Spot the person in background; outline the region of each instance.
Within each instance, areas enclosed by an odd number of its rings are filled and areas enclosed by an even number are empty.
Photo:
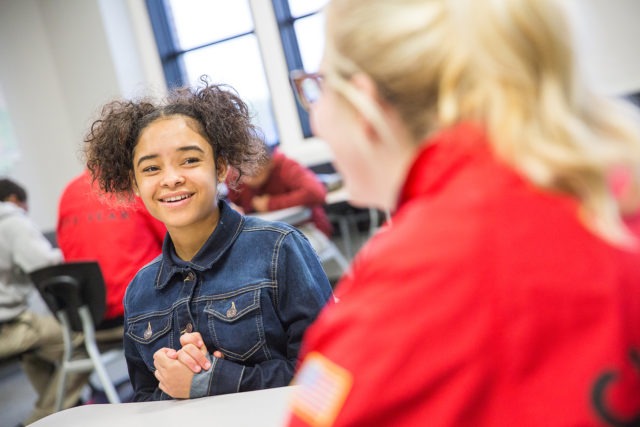
[[[311,170],[274,148],[269,157],[260,165],[254,174],[240,177],[238,171],[231,169],[226,179],[226,183],[229,190],[227,196],[232,205],[242,213],[248,214],[268,212],[298,206],[303,206],[309,208],[311,212],[310,219],[295,226],[301,230],[309,240],[316,252],[320,254],[331,244],[329,240],[332,233],[332,226],[323,207],[327,191],[324,185]]]
[[[23,369],[38,396],[34,409],[24,424],[29,424],[54,412],[56,394],[59,378],[58,364],[62,357],[64,348],[61,328],[58,322],[52,315],[39,313],[31,310],[28,304],[29,294],[35,290],[28,276],[34,270],[62,262],[62,253],[57,249],[52,247],[50,243],[27,215],[28,202],[26,189],[10,179],[0,179],[0,359],[16,356],[20,356]],[[88,374],[73,374],[68,377],[67,386],[67,393],[63,403],[63,408],[68,408],[76,404],[88,379]],[[79,346],[82,342],[80,337],[75,344]]]
[[[266,212],[297,206],[305,206],[310,208],[312,212],[311,220],[317,229],[321,231],[329,238],[332,233],[332,226],[323,207],[327,191],[323,184],[311,170],[274,148],[269,157],[253,176],[245,175],[239,179],[237,171],[231,170],[227,178],[227,184],[230,189],[228,197],[231,202],[240,207],[243,213]]]
[[[640,167],[640,119],[636,110],[626,102],[596,94],[580,75],[560,0],[331,0],[327,7],[325,49],[319,72],[291,74],[300,99],[309,110],[313,132],[329,145],[353,203],[394,211],[390,222],[365,245],[336,289],[337,303],[330,303],[306,332],[290,408],[289,426],[458,426],[636,425],[640,417],[640,241],[625,224],[609,179],[612,172],[625,169],[637,184]]]
[[[331,286],[310,244],[298,230],[287,225],[243,216],[218,197],[217,186],[226,176],[229,166],[249,175],[265,155],[265,146],[256,128],[251,124],[248,107],[229,87],[207,83],[203,76],[201,88],[177,88],[164,100],[113,101],[104,106],[99,119],[95,121],[85,139],[87,166],[103,191],[130,198],[134,194],[140,197],[150,214],[165,224],[168,232],[163,245],[162,256],[140,270],[127,289],[125,296],[125,352],[135,401],[198,397],[285,386],[292,378],[303,333],[331,296]]]
[[[165,225],[150,215],[139,198],[125,204],[108,194],[104,194],[92,183],[90,173],[86,170],[69,182],[62,194],[59,201],[57,229],[57,241],[66,261],[98,261],[104,278],[106,294],[106,307],[104,320],[95,328],[104,332],[109,329],[120,332],[111,337],[121,342],[123,319],[124,311],[123,300],[126,288],[140,268],[150,262],[161,253],[163,239],[166,233]]]

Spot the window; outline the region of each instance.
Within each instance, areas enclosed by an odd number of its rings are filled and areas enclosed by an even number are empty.
[[[318,13],[326,4],[328,0],[289,0],[290,15],[299,44],[303,68],[309,71],[317,71],[319,67],[323,48],[323,24],[322,15]]]
[[[146,0],[168,86],[195,85],[201,75],[207,74],[214,83],[227,83],[234,87],[249,106],[268,143],[275,144],[282,142],[286,134],[299,135],[298,140],[311,136],[307,113],[296,104],[291,87],[288,83],[288,71],[297,68],[316,70],[319,66],[323,45],[322,15],[318,13],[328,0],[273,0],[271,5],[265,0]]]
[[[319,67],[323,46],[323,28],[322,15],[318,13],[328,0],[295,0],[283,1],[273,0],[274,9],[289,71],[295,69],[305,69],[309,71],[316,71]],[[308,114],[300,105],[296,105],[304,137],[311,136]]]

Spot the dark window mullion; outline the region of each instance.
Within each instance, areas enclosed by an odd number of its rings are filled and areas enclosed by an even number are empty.
[[[295,20],[291,15],[288,0],[272,0],[273,6],[279,29],[288,70],[303,69],[303,63],[294,27]],[[308,113],[303,109],[299,103],[295,103],[297,108],[304,137],[311,137],[311,131]]]
[[[301,55],[294,28],[294,23],[295,21],[291,15],[287,0],[272,0],[274,10],[281,36],[284,51],[289,71],[303,67]]]
[[[181,55],[178,49],[178,44],[175,30],[173,26],[173,22],[168,18],[167,10],[169,7],[166,0],[146,0],[147,8],[154,33],[166,80],[169,87],[181,86],[185,84],[184,76],[186,76],[186,71],[183,64]]]

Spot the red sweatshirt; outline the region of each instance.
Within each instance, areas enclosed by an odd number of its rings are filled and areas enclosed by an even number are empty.
[[[254,212],[251,200],[256,196],[269,195],[269,211],[283,209],[295,206],[306,206],[311,208],[312,214],[311,220],[317,228],[328,236],[332,234],[332,228],[323,206],[325,202],[326,192],[325,188],[312,171],[296,161],[287,157],[279,151],[274,151],[272,159],[272,170],[264,184],[259,188],[255,189],[240,183],[235,190],[229,190],[229,199],[243,209],[246,214]],[[237,177],[230,173],[229,180],[233,180]]]
[[[494,158],[482,133],[470,126],[461,126],[439,134],[422,150],[409,173],[392,225],[382,230],[359,253],[350,272],[335,289],[339,302],[328,305],[307,332],[302,346],[303,361],[294,380],[299,385],[291,405],[290,426],[597,426],[613,422],[640,421],[640,258],[638,252],[616,249],[588,231],[578,219],[578,207],[574,199],[537,189]]]
[[[86,171],[68,184],[61,197],[59,204],[57,232],[57,242],[64,255],[66,261],[98,261],[105,281],[106,293],[106,309],[104,319],[110,319],[123,316],[124,310],[122,302],[126,288],[138,270],[161,253],[163,239],[167,228],[148,213],[141,200],[137,198],[134,206],[123,206],[92,188],[90,175]]]

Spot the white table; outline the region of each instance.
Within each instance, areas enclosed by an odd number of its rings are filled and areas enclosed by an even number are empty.
[[[179,400],[133,403],[84,405],[68,409],[48,416],[30,425],[34,427],[144,427],[148,426],[155,427],[221,426],[244,427],[280,427],[286,423],[288,415],[288,403],[292,392],[296,386],[288,386],[279,388],[223,395],[190,400]]]
[[[254,213],[248,215],[271,221],[278,221],[285,222],[291,225],[298,225],[310,219],[311,217],[311,212],[310,208],[303,206],[295,206],[293,207],[266,212]]]

